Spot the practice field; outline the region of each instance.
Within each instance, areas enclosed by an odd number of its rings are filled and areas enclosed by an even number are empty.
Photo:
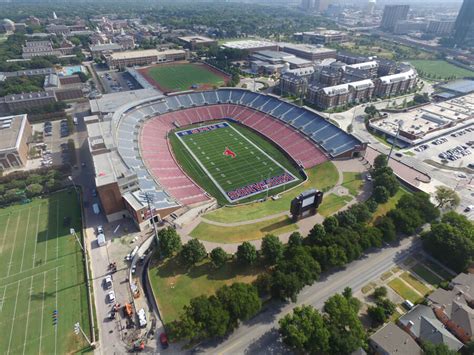
[[[73,236],[68,233],[73,227],[81,238],[81,221],[79,204],[74,193],[62,192],[55,194],[48,198],[36,199],[27,204],[0,209],[0,328],[2,332],[0,339],[0,354],[62,354],[75,352],[85,348],[86,344],[82,336],[74,334],[74,325],[77,321],[89,337],[90,329],[84,268],[81,249]]]
[[[227,76],[215,69],[204,64],[196,63],[174,63],[172,64],[162,64],[139,70],[140,74],[146,78],[151,83],[159,88],[162,92],[172,92],[188,90],[193,88],[206,89],[210,89],[216,86],[218,87],[224,85],[229,79]]]
[[[273,154],[269,153],[247,136],[250,132],[242,127],[235,128],[230,122],[218,122],[213,124],[177,131],[173,134],[182,145],[181,149],[174,144],[174,150],[178,159],[185,170],[205,189],[216,197],[220,201],[224,203],[235,203],[243,201],[249,201],[249,198],[277,192],[295,185],[301,181],[294,169],[288,168],[292,165],[277,148],[270,146]]]
[[[427,77],[427,73],[432,79],[447,79],[451,77],[459,78],[464,77],[474,76],[474,72],[454,65],[442,60],[410,60],[410,62],[417,70],[422,77]]]

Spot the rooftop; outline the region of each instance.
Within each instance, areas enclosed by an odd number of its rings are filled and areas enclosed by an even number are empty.
[[[180,40],[184,42],[191,43],[191,42],[200,43],[214,42],[215,40],[211,38],[203,36],[198,35],[194,35],[192,36],[187,36],[179,37]]]
[[[109,43],[107,44],[99,44],[90,46],[90,50],[93,52],[99,51],[116,50],[121,50],[122,48],[122,46],[116,43]]]
[[[227,48],[240,49],[244,50],[245,49],[252,49],[270,47],[278,45],[274,42],[267,41],[263,40],[242,40],[240,41],[233,41],[224,43],[223,46]]]
[[[27,122],[27,114],[22,115],[0,117],[0,150],[12,149],[19,146],[20,139],[23,131]]]
[[[455,92],[459,94],[467,94],[473,92],[474,92],[474,80],[470,79],[459,79],[443,84],[439,85],[438,87],[442,88],[442,89]],[[473,71],[473,75],[474,77],[474,73]]]
[[[180,54],[184,52],[184,50],[176,50],[172,49],[164,51],[159,51],[155,49],[148,49],[148,50],[126,51],[113,53],[110,55],[113,60],[121,60],[138,58],[145,57],[165,55]]]
[[[121,106],[125,103],[127,103],[155,96],[160,95],[160,93],[154,89],[140,89],[138,90],[127,91],[108,94],[104,94],[101,98],[97,99],[92,99],[89,101],[92,113],[96,113],[100,112],[104,113],[115,112],[117,108]]]
[[[303,51],[303,52],[316,54],[337,52],[336,51],[336,50],[329,48],[323,47],[307,44],[303,44],[283,43],[278,44],[284,49],[287,48],[295,50]]]
[[[376,346],[376,350],[382,349],[385,353],[394,354],[398,353],[401,354],[407,354],[416,355],[422,353],[421,349],[415,341],[409,334],[405,332],[397,326],[394,323],[390,322],[371,336],[370,339]]]

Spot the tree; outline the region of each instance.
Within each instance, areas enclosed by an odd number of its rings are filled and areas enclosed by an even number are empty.
[[[372,297],[376,300],[382,299],[386,297],[387,295],[387,290],[385,286],[381,286],[376,288],[375,287],[373,294],[372,292]]]
[[[249,319],[260,311],[262,304],[256,288],[252,285],[241,283],[235,283],[230,286],[226,285],[217,290],[216,295],[220,302],[229,312],[231,321],[236,327],[238,321],[244,321]]]
[[[307,247],[300,246],[286,250],[285,257],[278,262],[275,269],[286,274],[295,273],[301,281],[304,286],[312,283],[318,279],[321,272],[321,268],[319,264],[311,255]]]
[[[373,168],[376,170],[381,168],[386,167],[388,162],[387,157],[385,154],[380,154],[374,159]]]
[[[176,230],[170,227],[163,229],[158,232],[159,246],[160,251],[162,256],[166,258],[171,256],[180,250],[182,246],[180,237]]]
[[[294,308],[293,314],[288,314],[279,321],[279,331],[283,339],[284,343],[298,351],[306,353],[321,354],[330,353],[329,342],[330,334],[325,325],[323,318],[319,312],[319,311],[310,306],[304,306]]]
[[[270,273],[262,273],[257,276],[257,278],[254,282],[254,284],[257,289],[258,293],[260,297],[264,297],[268,296],[271,292],[272,282],[272,277]]]
[[[364,344],[366,335],[363,327],[357,315],[357,311],[348,299],[340,294],[336,294],[327,300],[324,305],[324,310],[328,316],[325,319],[325,323],[330,333],[330,345],[331,353],[338,354],[347,354],[353,352]]]
[[[279,238],[273,235],[266,235],[262,240],[261,252],[268,265],[273,265],[282,257],[283,253],[283,245]]]
[[[228,258],[228,254],[220,247],[216,247],[211,251],[210,256],[212,263],[215,268],[220,268],[225,265],[226,262]]]
[[[37,196],[43,191],[43,186],[37,183],[33,183],[29,185],[28,185],[26,189],[26,193],[28,197],[32,197]]]
[[[386,322],[388,318],[385,313],[384,309],[378,306],[369,306],[367,310],[367,313],[371,319],[375,327],[385,323]]]
[[[421,227],[423,221],[417,212],[413,210],[408,210],[397,208],[388,212],[387,215],[393,222],[398,233],[403,233],[406,235],[410,235],[416,232],[417,228]]]
[[[190,318],[200,327],[200,333],[197,339],[204,339],[224,336],[228,332],[230,317],[229,313],[222,305],[217,297],[211,295],[208,299],[206,296],[199,296],[199,297],[192,299],[189,306],[184,306],[184,312],[189,314]]]
[[[199,240],[195,239],[191,239],[183,246],[180,252],[180,258],[182,263],[189,266],[193,265],[204,259],[208,255],[204,246]]]
[[[304,285],[295,273],[286,274],[278,270],[272,273],[271,284],[271,293],[273,297],[284,301],[288,299],[292,300],[294,302],[296,301],[298,292],[301,290]]]
[[[236,252],[237,259],[240,263],[248,265],[252,265],[257,259],[257,252],[255,246],[248,242],[243,242],[242,244],[238,246],[237,253]]]
[[[437,186],[436,188],[435,197],[434,197],[438,203],[437,207],[442,209],[445,207],[452,209],[456,208],[460,203],[460,198],[458,194],[452,189],[449,188],[445,186]]]
[[[374,200],[378,203],[386,203],[388,200],[390,196],[390,195],[387,189],[383,186],[376,186],[374,190],[373,195]]]
[[[398,190],[399,188],[399,183],[395,175],[393,174],[383,173],[381,174],[376,176],[375,179],[374,183],[374,187],[382,186],[386,188],[390,195],[390,196],[394,196]]]
[[[288,245],[289,248],[300,246],[303,244],[303,238],[299,232],[293,232],[290,236],[289,238]]]
[[[326,235],[326,232],[324,226],[320,224],[317,224],[313,226],[313,227],[310,231],[307,239],[309,243],[315,245],[319,245],[322,243],[324,243],[324,239]],[[332,222],[328,222],[326,223],[330,223]],[[336,221],[334,222],[337,222],[337,218]]]
[[[375,224],[376,228],[378,228],[382,233],[382,237],[385,242],[390,243],[396,240],[396,229],[392,219],[386,216],[381,216],[383,217],[378,218]]]
[[[430,342],[423,342],[423,346],[424,354],[427,355],[454,355],[459,354],[455,351],[450,349],[449,348],[445,343],[434,344]]]
[[[337,218],[334,216],[328,216],[330,217],[326,217],[323,222],[324,230],[328,233],[332,233],[336,230],[339,225]]]

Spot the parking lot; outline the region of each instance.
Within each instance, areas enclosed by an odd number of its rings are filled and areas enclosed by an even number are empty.
[[[470,127],[461,129],[446,135],[427,142],[410,149],[417,159],[425,160],[429,159],[438,163],[458,168],[461,167],[467,167],[474,168],[474,154],[472,154],[474,147],[474,127]]]
[[[125,91],[137,90],[142,88],[140,84],[127,72],[119,72],[111,70],[105,70],[101,67],[95,66],[96,71],[100,81],[101,81],[102,85],[107,93],[111,93]]]

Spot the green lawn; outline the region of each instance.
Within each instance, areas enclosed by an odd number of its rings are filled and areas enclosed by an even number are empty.
[[[214,86],[221,86],[225,84],[224,76],[213,72],[211,68],[204,64],[190,63],[176,63],[172,64],[163,64],[152,67],[146,70],[146,75],[155,81],[162,90],[166,92],[177,91],[182,91],[191,89],[193,85],[203,86],[212,88]]]
[[[280,213],[285,211],[289,211],[291,200],[302,192],[308,189],[313,188],[326,191],[335,186],[338,180],[338,173],[337,169],[333,163],[329,161],[307,170],[308,180],[303,184],[294,189],[290,192],[283,194],[281,198],[277,200],[270,200],[263,202],[258,202],[241,206],[231,207],[224,207],[204,215],[204,218],[210,220],[218,222],[227,223],[246,221],[264,217],[270,215]]]
[[[422,297],[407,285],[399,278],[396,278],[391,281],[388,284],[392,289],[404,299],[410,300],[410,301],[414,303]]]
[[[400,188],[394,196],[390,197],[388,201],[387,202],[383,204],[379,204],[376,211],[374,213],[372,217],[372,221],[375,221],[378,217],[383,216],[391,210],[395,208],[397,203],[403,195],[408,194],[410,193],[406,190],[402,188]]]
[[[443,280],[427,268],[423,265],[423,264],[419,263],[417,264],[411,268],[412,271],[422,278],[427,282],[432,285],[437,285],[441,282],[443,281]]]
[[[454,76],[458,78],[463,77],[470,76],[474,76],[474,72],[454,65],[442,60],[410,60],[410,62],[417,70],[422,72],[424,75],[428,74],[432,76],[440,77],[444,79]]]
[[[195,297],[202,295],[208,295],[212,294],[219,288],[226,284],[229,285],[236,282],[240,282],[249,283],[256,279],[259,273],[264,272],[259,266],[245,267],[231,261],[219,270],[215,270],[207,260],[187,270],[174,259],[169,259],[158,265],[152,265],[149,270],[149,275],[152,287],[160,309],[160,313],[165,323],[175,320],[179,315],[185,305],[188,305],[190,300]]]
[[[452,274],[442,266],[435,262],[428,259],[423,262],[428,266],[428,267],[439,275],[443,277],[444,279],[449,280],[454,276],[456,276]]]
[[[86,334],[90,334],[90,329],[84,267],[81,249],[73,236],[69,234],[70,227],[75,228],[80,239],[82,229],[80,206],[73,193],[61,192],[47,198],[35,199],[31,203],[0,209],[0,306],[0,328],[2,332],[0,339],[0,353],[29,354],[35,353],[50,354],[72,353],[83,349],[86,345],[82,336],[74,335],[73,324],[79,321]],[[53,313],[57,311],[57,326],[53,322]],[[64,222],[65,217],[70,218],[70,225]]]
[[[424,295],[429,292],[430,292],[430,289],[420,281],[412,275],[407,272],[405,272],[399,276],[401,278],[409,284],[420,293]]]
[[[349,190],[349,193],[353,196],[357,196],[362,188],[363,182],[362,177],[361,179],[361,174],[357,172],[343,172],[343,181],[342,186],[343,186]]]
[[[324,195],[323,200],[321,204],[318,209],[318,213],[325,217],[329,216],[335,213],[345,206],[349,202],[352,200],[352,196],[340,196],[333,193],[328,195]]]
[[[284,165],[291,167],[291,163],[272,145],[265,148],[272,150],[277,157],[273,158],[263,149],[254,144],[252,139],[248,138],[249,130],[237,129],[230,122],[220,121],[208,125],[180,130],[173,133],[178,139],[185,151],[185,160],[179,162],[182,166],[186,165],[191,177],[203,186],[212,184],[218,189],[219,194],[215,196],[220,201],[227,203],[237,203],[254,199],[264,191],[273,194],[296,185],[301,182],[299,175],[295,168],[290,168],[293,172],[286,169]],[[286,160],[286,164],[279,163]]]

